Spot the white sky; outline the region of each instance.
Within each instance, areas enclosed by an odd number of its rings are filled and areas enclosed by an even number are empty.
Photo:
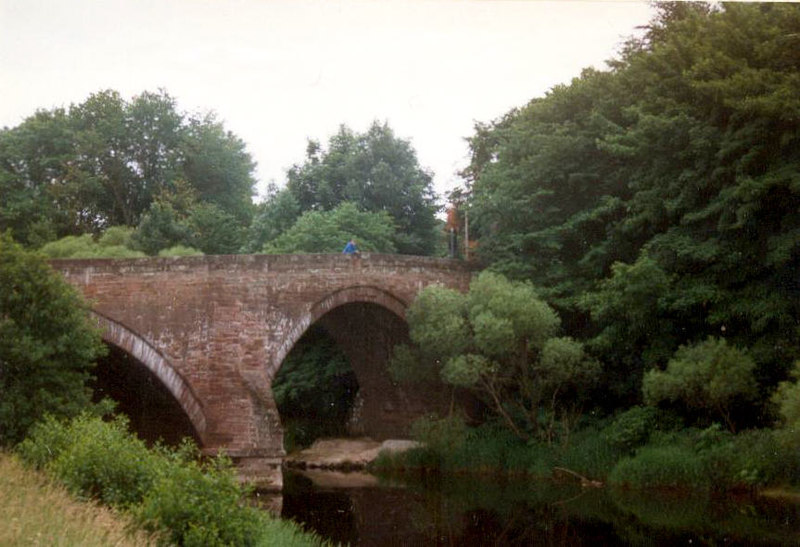
[[[583,67],[604,68],[604,61],[614,56],[623,40],[648,21],[653,11],[645,2],[632,1],[322,0],[0,0],[0,127],[14,127],[41,107],[47,109],[81,102],[94,92],[112,88],[128,99],[144,90],[166,89],[177,100],[180,111],[215,111],[228,129],[244,140],[258,165],[259,191],[271,180],[283,185],[287,167],[303,161],[308,137],[325,143],[342,122],[360,133],[374,120],[387,121],[399,137],[410,140],[423,167],[433,171],[436,190],[441,194],[459,184],[455,172],[467,165],[466,137],[471,135],[474,121],[489,121],[579,74]]]

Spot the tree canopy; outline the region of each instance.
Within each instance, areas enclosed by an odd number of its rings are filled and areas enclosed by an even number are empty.
[[[391,216],[385,212],[377,213],[360,211],[354,203],[344,202],[331,211],[309,211],[300,216],[291,227],[266,244],[262,250],[267,253],[340,253],[346,242],[352,238],[356,238],[359,250],[389,253],[394,252],[395,231]]]
[[[165,92],[144,92],[127,102],[117,92],[108,90],[93,94],[82,103],[65,108],[38,111],[17,127],[0,130],[0,230],[12,229],[16,238],[23,243],[35,246],[67,235],[96,234],[113,225],[137,226],[160,192],[175,190],[176,181],[183,180],[195,191],[199,202],[217,207],[245,226],[252,215],[253,171],[255,166],[242,141],[223,127],[212,115],[191,116],[178,111],[174,99]]]
[[[292,166],[288,173],[287,188],[294,197],[302,211],[330,211],[345,201],[354,203],[363,211],[376,213],[385,212],[390,215],[397,230],[393,238],[396,251],[405,254],[432,255],[437,241],[435,214],[438,208],[432,186],[432,175],[420,167],[414,150],[409,142],[397,137],[388,125],[374,122],[365,133],[356,133],[341,125],[339,132],[330,138],[327,149],[323,149],[318,141],[309,141],[304,164]]]
[[[522,438],[538,436],[553,440],[557,423],[567,434],[575,417],[580,415],[580,403],[598,378],[599,366],[584,351],[582,344],[571,339],[555,337],[561,321],[552,309],[541,300],[532,286],[526,283],[511,281],[500,275],[485,271],[473,281],[467,295],[439,286],[430,286],[421,291],[406,313],[412,346],[401,346],[396,349],[391,366],[394,377],[402,381],[432,381],[438,376],[447,384],[473,391],[515,433]]]
[[[785,4],[725,4],[718,7],[691,3],[665,3],[642,37],[630,40],[606,72],[588,69],[572,81],[488,124],[479,124],[471,140],[472,162],[464,172],[471,194],[470,208],[482,259],[494,269],[541,286],[545,297],[564,313],[568,331],[590,339],[590,348],[603,358],[615,392],[638,398],[638,379],[647,368],[664,366],[679,345],[703,340],[706,336],[722,336],[750,350],[760,381],[774,384],[800,354],[796,330],[800,309],[800,120],[797,98],[800,94],[800,8]]]

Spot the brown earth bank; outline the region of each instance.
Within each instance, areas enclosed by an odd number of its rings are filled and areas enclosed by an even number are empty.
[[[394,440],[376,441],[367,437],[355,438],[318,439],[309,448],[287,455],[283,462],[287,467],[298,469],[317,469],[347,471],[363,470],[383,452],[393,453],[405,451],[420,446],[416,441],[406,440]]]

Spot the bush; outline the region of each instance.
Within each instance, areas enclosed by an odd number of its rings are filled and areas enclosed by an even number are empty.
[[[228,458],[220,457],[205,465],[197,462],[197,450],[189,441],[176,450],[160,447],[150,450],[127,430],[127,421],[121,418],[108,422],[85,414],[67,423],[49,417],[34,428],[29,437],[18,446],[19,455],[28,464],[46,470],[75,494],[130,510],[140,525],[149,530],[166,534],[171,544],[184,545],[307,545],[320,543],[315,537],[301,532],[295,525],[274,520],[256,508],[242,505],[246,492],[238,483]]]
[[[43,467],[65,485],[69,491],[81,497],[94,499],[111,506],[129,506],[140,502],[151,487],[160,472],[158,459],[146,447],[143,442],[128,432],[127,420],[119,417],[109,423],[93,416],[83,414],[67,424],[62,424],[51,418],[35,428],[29,438],[21,443],[19,452],[23,460],[39,467]]]
[[[652,407],[635,406],[621,413],[601,432],[610,445],[619,450],[630,453],[636,448],[645,444],[648,440],[652,431],[657,426],[657,410]]]
[[[193,462],[172,468],[169,473],[162,476],[147,493],[141,504],[135,511],[135,515],[145,528],[154,531],[166,529],[175,544],[189,546],[254,545],[259,534],[260,520],[257,509],[239,506],[243,494],[227,458],[218,458],[211,466],[203,467]]]
[[[423,444],[432,451],[442,455],[462,449],[466,440],[468,432],[467,427],[462,417],[457,415],[452,415],[444,418],[424,417],[414,422],[411,429],[412,437]]]
[[[561,450],[557,457],[557,464],[592,479],[604,479],[611,471],[621,456],[627,454],[629,450],[608,440],[604,430],[593,427],[586,427],[576,432],[572,435],[570,443]]]
[[[132,236],[135,230],[131,227],[125,226],[111,226],[100,236],[97,242],[100,247],[125,247],[129,249],[133,249],[133,245]]]
[[[113,227],[109,229],[110,234],[104,234],[96,243],[90,234],[84,234],[80,236],[67,236],[61,239],[47,243],[39,251],[49,258],[61,259],[100,258],[137,258],[146,256],[145,254],[127,247],[123,242],[130,243],[130,230],[123,227]]]
[[[653,370],[646,373],[643,379],[642,392],[647,405],[655,406],[663,402],[677,402],[683,404],[688,410],[696,410],[724,419],[730,430],[735,432],[736,426],[731,413],[736,404],[754,400],[757,395],[757,386],[754,374],[755,363],[749,355],[735,347],[730,347],[724,339],[710,338],[703,342],[692,345],[681,346],[670,360],[665,371]]]
[[[614,485],[640,489],[659,488],[667,488],[705,490],[709,489],[710,485],[705,466],[695,451],[688,447],[679,445],[669,446],[645,446],[638,451],[635,456],[624,458],[618,462],[609,475],[608,482]]]
[[[92,407],[92,392],[87,383],[96,359],[107,352],[99,332],[86,313],[88,307],[77,291],[49,266],[41,255],[24,250],[6,234],[0,233],[0,445],[12,446],[24,439],[30,427],[48,413],[64,417],[72,417]]]
[[[202,252],[192,247],[188,247],[183,245],[176,245],[162,250],[158,252],[158,257],[169,257],[192,256],[203,255]]]

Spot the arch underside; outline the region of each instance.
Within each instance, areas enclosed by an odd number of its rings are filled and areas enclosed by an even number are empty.
[[[129,355],[144,366],[172,397],[185,414],[191,424],[198,439],[202,439],[206,430],[207,421],[203,408],[198,399],[187,383],[160,352],[134,332],[121,324],[96,312],[92,312],[92,316],[102,330],[102,337],[105,342],[121,350]]]
[[[408,327],[405,321],[406,304],[385,291],[372,287],[354,287],[333,293],[313,306],[304,321],[297,325],[286,345],[291,348],[312,325],[319,325],[331,336],[348,359],[358,381],[359,389],[357,408],[349,423],[350,433],[381,439],[407,436],[410,425],[414,419],[431,411],[446,409],[445,394],[435,388],[419,386],[409,389],[392,381],[388,372],[388,364],[395,345],[408,342]],[[284,348],[275,364],[279,367],[288,352]]]
[[[299,320],[275,353],[267,371],[270,382],[274,379],[276,373],[288,354],[308,329],[330,311],[345,304],[364,303],[374,304],[390,311],[403,321],[408,304],[399,298],[384,290],[373,286],[354,286],[335,291],[312,305],[308,313]]]

